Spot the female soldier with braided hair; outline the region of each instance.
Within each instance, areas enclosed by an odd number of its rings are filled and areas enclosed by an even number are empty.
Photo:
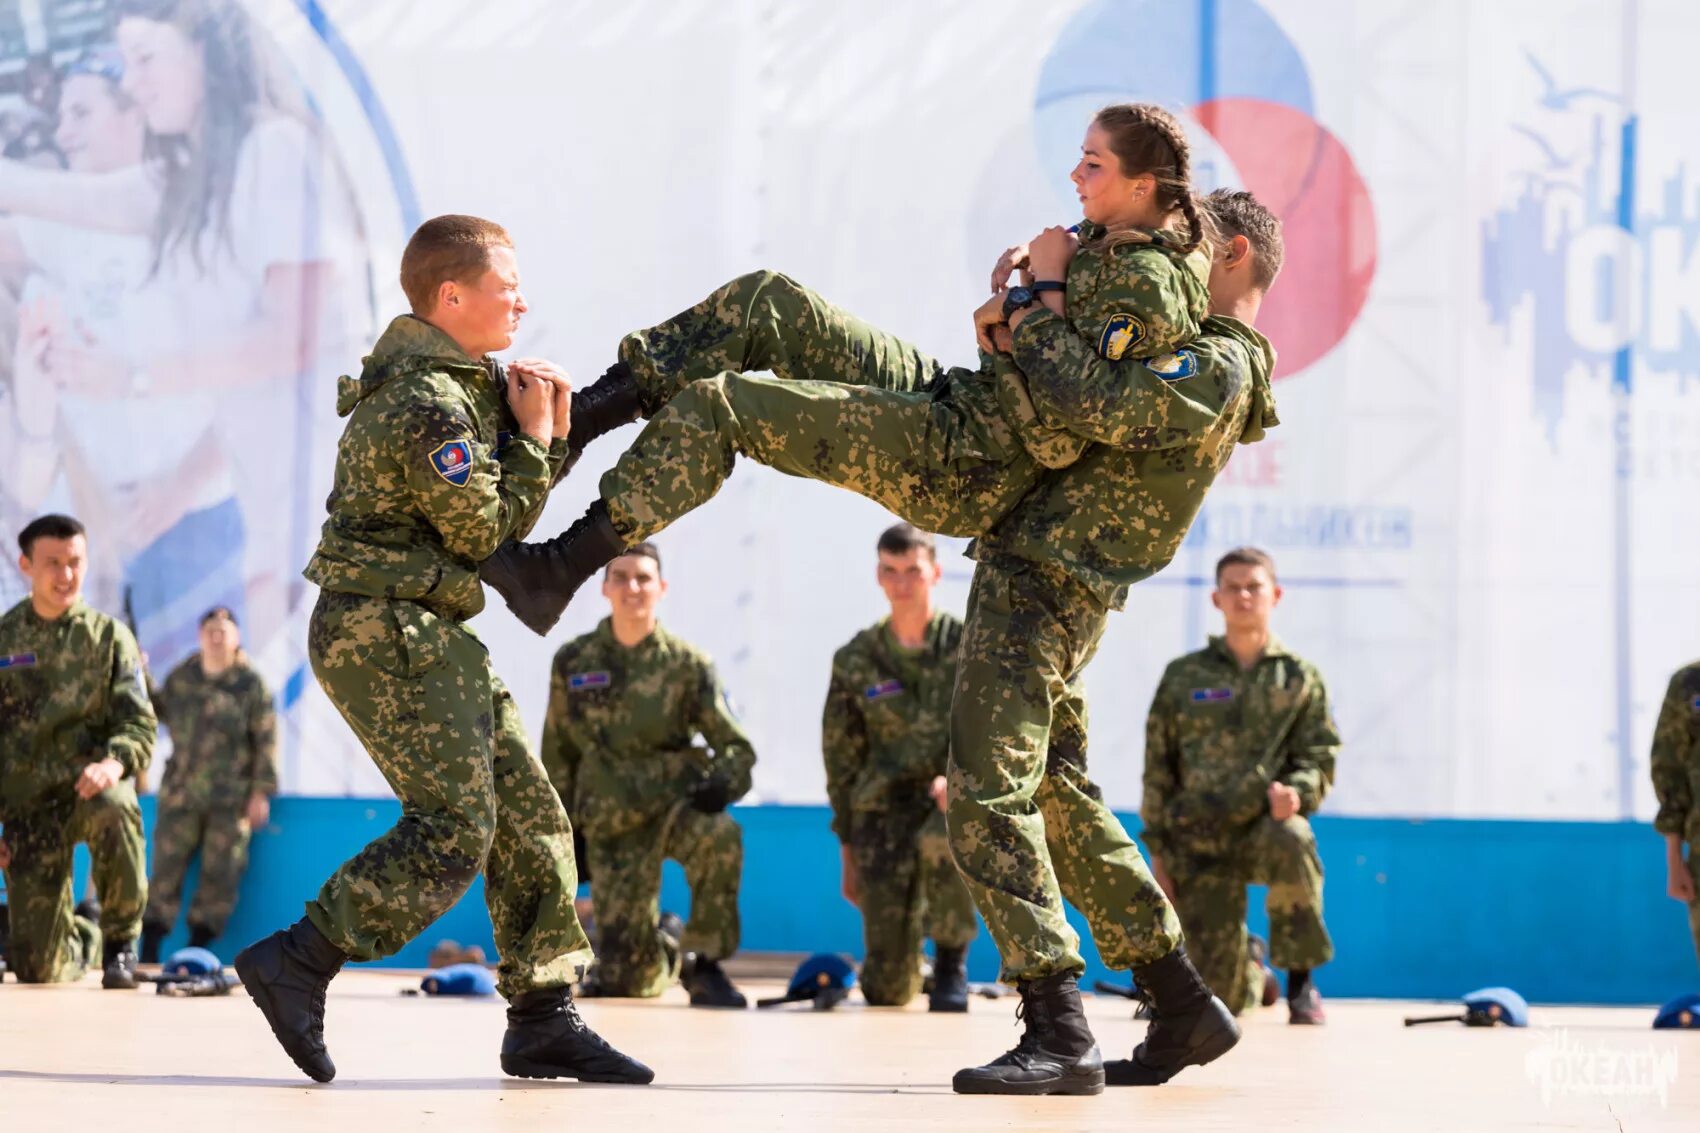
[[[946,368],[914,347],[851,316],[784,276],[762,271],[733,280],[675,319],[624,338],[617,365],[573,401],[573,448],[644,413],[653,416],[644,431],[601,481],[601,496],[566,533],[543,544],[509,544],[484,564],[482,575],[529,628],[546,633],[579,585],[627,547],[643,541],[716,494],[740,453],[790,474],[836,484],[868,497],[924,530],[965,537],[984,533],[1034,485],[1043,469],[1070,465],[1093,442],[1124,443],[1141,430],[1177,428],[1208,413],[1173,385],[1190,363],[1181,349],[1196,336],[1207,307],[1208,250],[1190,186],[1188,146],[1175,118],[1155,106],[1119,105],[1101,111],[1088,130],[1074,179],[1086,220],[1074,232],[1055,227],[1001,257],[993,275],[994,294],[973,315],[982,354],[979,369]],[[1105,432],[1097,408],[1132,381],[1147,382],[1146,419]],[[1061,327],[1012,357],[1010,333],[1029,313],[1054,312]],[[1019,270],[1021,286],[1003,286]]]

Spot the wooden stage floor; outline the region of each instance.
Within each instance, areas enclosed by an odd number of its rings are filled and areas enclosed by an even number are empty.
[[[1331,1001],[1329,1026],[1313,1029],[1286,1026],[1284,1005],[1250,1019],[1238,1049],[1155,1090],[1111,1090],[1095,1098],[966,1098],[950,1093],[951,1073],[1014,1045],[1014,999],[975,1000],[969,1016],[929,1016],[920,1002],[903,1011],[866,1009],[857,999],[828,1014],[800,1006],[738,1013],[689,1009],[677,988],[655,1002],[588,1001],[584,1013],[601,1034],[658,1070],[648,1089],[518,1081],[501,1076],[496,1057],[505,1021],[499,1000],[408,999],[398,993],[417,984],[416,973],[348,971],[332,985],[326,1031],[340,1077],[325,1087],[309,1083],[285,1058],[246,996],[190,1000],[99,990],[97,979],[70,987],[0,986],[0,1129],[34,1131],[66,1128],[259,1133],[275,1130],[606,1130],[898,1130],[1293,1129],[1353,1131],[1554,1129],[1620,1131],[1700,1129],[1700,1032],[1653,1032],[1650,1009],[1534,1008],[1529,1030],[1400,1026],[1417,1004]],[[1126,1001],[1088,997],[1088,1010],[1106,1056],[1124,1056],[1143,1032]],[[778,994],[776,981],[749,981],[747,994]]]

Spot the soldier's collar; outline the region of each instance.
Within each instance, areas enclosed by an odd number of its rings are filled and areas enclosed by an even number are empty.
[[[1209,648],[1221,658],[1237,666],[1239,662],[1237,657],[1229,646],[1225,634],[1210,636],[1208,640]],[[1272,630],[1263,651],[1259,658],[1259,663],[1265,659],[1294,656]]]

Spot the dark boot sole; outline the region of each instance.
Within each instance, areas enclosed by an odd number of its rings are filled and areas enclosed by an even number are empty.
[[[958,1014],[967,1013],[969,1009],[967,1002],[945,1002],[929,1001],[928,1008],[928,1013]]]
[[[954,1093],[971,1095],[1058,1096],[1094,1096],[1104,1092],[1106,1084],[1103,1071],[1099,1070],[1091,1074],[1060,1076],[1054,1079],[1025,1082],[1012,1082],[986,1077],[954,1078],[952,1085]]]
[[[140,982],[135,975],[114,976],[103,973],[101,985],[103,990],[134,990],[139,986]]]
[[[502,1055],[499,1061],[503,1072],[509,1076],[536,1080],[549,1080],[567,1078],[589,1083],[625,1085],[648,1085],[654,1080],[652,1071],[645,1077],[577,1071],[551,1064],[537,1062],[516,1056]]]
[[[335,1076],[334,1065],[328,1075],[321,1076],[321,1072],[303,1063],[290,1048],[288,1042],[278,1028],[274,1020],[275,1003],[271,996],[269,988],[257,970],[250,949],[244,949],[233,959],[233,966],[252,1002],[262,1013],[276,1040],[300,1071],[316,1082],[329,1083]]]

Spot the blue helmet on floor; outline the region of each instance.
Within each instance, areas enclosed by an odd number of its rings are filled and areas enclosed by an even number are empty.
[[[1670,1001],[1661,1008],[1655,1017],[1653,1025],[1654,1029],[1700,1029],[1700,994],[1689,994]]]
[[[429,972],[422,980],[421,989],[426,995],[441,996],[490,996],[496,994],[494,974],[481,964],[463,963],[449,966]]]
[[[794,972],[785,995],[759,1000],[757,1007],[769,1007],[792,1002],[812,1002],[816,1010],[828,1010],[844,1000],[857,981],[855,967],[852,961],[840,954],[816,953],[803,960]]]

